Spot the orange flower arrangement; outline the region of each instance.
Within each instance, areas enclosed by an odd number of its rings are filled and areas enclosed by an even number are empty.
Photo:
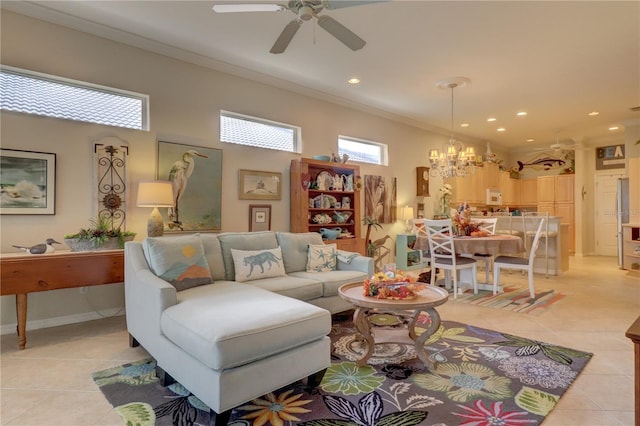
[[[466,208],[461,211],[457,212],[454,217],[452,223],[455,233],[459,236],[469,236],[473,233],[477,233],[479,230],[477,225],[471,221],[471,213],[470,209]]]
[[[417,278],[411,275],[407,275],[405,271],[399,270],[385,272],[378,272],[369,279],[365,279],[363,283],[363,294],[368,297],[374,297],[378,299],[393,299],[398,300],[413,299],[417,298],[417,292],[425,288],[425,284],[417,282]]]

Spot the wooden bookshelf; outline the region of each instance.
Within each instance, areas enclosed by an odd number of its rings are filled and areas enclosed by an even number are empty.
[[[325,240],[326,243],[336,243],[339,249],[365,254],[365,243],[361,236],[361,218],[360,193],[355,186],[356,178],[360,178],[360,171],[359,166],[355,165],[302,158],[291,161],[290,176],[290,232],[319,232],[323,228],[339,228],[351,234],[352,238],[340,238],[333,240]],[[354,183],[354,190],[345,190],[338,185],[334,186],[330,184],[330,180],[336,176],[341,177],[350,177]],[[319,215],[325,215],[331,217],[331,222],[325,223],[316,223],[313,218]],[[333,218],[334,214],[349,215],[345,223],[338,223]]]

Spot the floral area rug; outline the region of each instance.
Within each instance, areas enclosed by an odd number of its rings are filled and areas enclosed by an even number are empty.
[[[438,363],[434,370],[428,371],[416,357],[414,348],[410,345],[392,343],[377,345],[367,365],[358,368],[354,361],[365,351],[349,316],[335,317],[331,336],[333,344],[332,363],[319,387],[311,391],[298,382],[240,406],[233,410],[229,426],[293,425],[316,426],[359,426],[466,425],[538,425],[544,420],[586,365],[593,354],[451,321],[443,321],[441,326],[426,343],[428,352]],[[144,360],[93,373],[93,379],[127,425],[207,425],[209,420],[208,408],[180,384],[161,387],[154,375],[154,360]],[[408,319],[394,314],[376,313],[369,318],[374,325],[390,328],[404,328]],[[425,315],[418,324],[426,327],[431,319]]]
[[[455,301],[473,304],[480,306],[490,307],[508,310],[515,312],[525,313],[533,315],[540,315],[547,308],[563,299],[567,295],[557,292],[552,289],[536,290],[534,299],[530,297],[528,288],[514,287],[503,287],[503,292],[499,293],[494,296],[492,291],[480,290],[475,295],[472,290],[466,290],[463,294],[458,296]],[[454,301],[451,297],[450,301]]]

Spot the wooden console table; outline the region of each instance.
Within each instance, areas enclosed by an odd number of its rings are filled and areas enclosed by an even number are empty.
[[[63,251],[40,255],[10,254],[0,254],[0,295],[16,295],[17,331],[19,338],[19,349],[25,349],[26,345],[27,293],[116,283],[124,281],[124,250],[109,250],[105,251],[77,252]]]
[[[629,339],[631,339],[634,345],[634,360],[635,382],[635,425],[640,426],[640,317],[638,317],[634,323],[628,329],[625,334]]]

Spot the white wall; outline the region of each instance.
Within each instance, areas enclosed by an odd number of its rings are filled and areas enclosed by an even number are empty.
[[[282,201],[272,201],[272,230],[289,230],[289,163],[300,155],[219,143],[219,111],[223,109],[256,116],[302,127],[303,157],[337,152],[337,136],[341,134],[389,144],[390,167],[362,165],[360,173],[397,177],[397,205],[415,204],[415,167],[428,165],[427,157],[430,147],[440,147],[448,137],[383,117],[183,62],[3,10],[1,18],[1,60],[2,64],[142,93],[150,95],[150,131],[135,131],[7,112],[1,115],[2,148],[49,152],[57,154],[57,189],[56,214],[52,216],[1,216],[0,252],[16,252],[11,244],[32,245],[51,237],[61,241],[64,235],[87,225],[95,213],[92,204],[92,141],[106,134],[116,135],[129,143],[128,173],[130,193],[127,228],[138,233],[138,241],[145,236],[148,209],[135,207],[134,197],[137,182],[155,178],[157,140],[223,149],[222,231],[246,231],[248,224],[248,205],[256,202],[238,200],[238,169],[282,172],[284,180]],[[111,314],[123,306],[122,284],[89,288],[87,296],[74,289],[37,293],[29,296],[28,327],[32,328],[97,317],[101,314]],[[4,331],[12,330],[15,323],[14,296],[2,296],[1,301],[1,324]],[[375,232],[375,237],[402,232],[403,224],[386,224],[384,230]],[[431,193],[435,194],[441,183],[441,179],[431,179]]]

